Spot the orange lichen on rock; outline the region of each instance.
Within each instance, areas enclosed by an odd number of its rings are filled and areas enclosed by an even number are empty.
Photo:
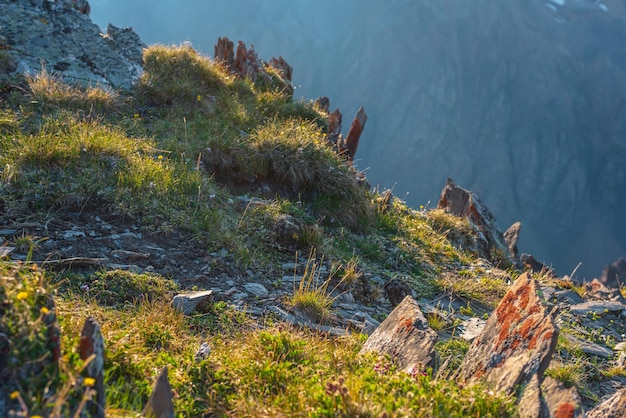
[[[559,405],[556,410],[554,414],[554,418],[574,418],[576,409],[574,405],[568,402],[564,402]]]

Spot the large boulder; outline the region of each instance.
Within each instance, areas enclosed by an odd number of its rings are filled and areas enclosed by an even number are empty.
[[[488,320],[482,332],[473,342],[458,372],[458,378],[470,382],[484,381],[492,385],[494,389],[507,393],[513,393],[518,385],[528,384],[535,375],[540,382],[554,352],[559,332],[552,313],[548,311],[539,295],[540,289],[538,282],[530,277],[529,273],[525,273],[517,279]]]
[[[406,296],[403,301],[399,304],[371,335],[361,349],[361,354],[373,351],[383,354],[387,354],[402,369],[410,373],[422,372],[433,363],[434,355],[434,345],[437,339],[437,334],[429,326],[416,301],[410,296]]]
[[[142,74],[142,52],[145,47],[133,29],[121,29],[109,24],[107,33],[103,34],[98,26],[91,21],[88,15],[88,5],[86,1],[60,1],[0,0],[0,85],[19,82],[25,73],[33,75],[45,67],[47,71],[57,73],[69,84],[96,85],[121,89],[130,89]]]

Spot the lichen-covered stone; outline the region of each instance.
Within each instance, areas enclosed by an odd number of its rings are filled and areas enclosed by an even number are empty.
[[[459,370],[458,377],[463,380],[471,382],[482,380],[492,385],[494,389],[512,394],[517,385],[528,383],[535,374],[540,380],[549,363],[557,343],[558,331],[553,316],[546,308],[538,295],[540,290],[539,283],[526,273],[519,277],[492,314],[482,332],[473,342]]]
[[[395,361],[399,368],[411,373],[423,371],[431,364],[434,356],[434,345],[437,339],[437,334],[429,326],[416,301],[410,296],[406,296],[404,300],[399,304],[371,335],[361,349],[361,353],[367,353],[372,351],[388,355]]]
[[[102,34],[100,28],[90,20],[86,6],[87,2],[61,2],[18,0],[0,0],[0,37],[2,49],[0,83],[15,82],[26,73],[32,75],[42,70],[43,65],[48,72],[58,73],[68,84],[97,85],[121,89],[130,89],[142,74],[142,51],[145,46],[132,29],[120,29],[110,25],[106,34]]]
[[[587,413],[587,418],[621,418],[626,416],[626,388],[622,388],[609,398],[598,405]]]

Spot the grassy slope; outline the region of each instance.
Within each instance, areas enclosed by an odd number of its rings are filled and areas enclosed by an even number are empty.
[[[92,211],[132,219],[158,233],[179,230],[210,251],[225,248],[234,255],[236,268],[272,273],[281,262],[294,260],[295,249],[332,259],[346,275],[355,269],[405,279],[421,296],[446,291],[494,304],[506,287],[482,276],[480,270],[467,268],[474,259],[471,252],[458,249],[473,235],[469,224],[436,211],[412,211],[397,199],[388,205],[384,197],[359,185],[351,167],[325,141],[326,116],[311,103],[295,102],[281,91],[285,83],[277,76],[261,84],[232,78],[218,65],[187,47],[169,48],[154,46],[145,52],[146,73],[132,96],[71,88],[45,73],[28,81],[27,95],[18,90],[3,100],[0,116],[0,209],[6,219],[46,221],[60,212]],[[110,416],[139,414],[161,367],[169,366],[176,410],[184,416],[220,415],[239,416],[315,415],[320,416],[504,416],[512,413],[512,403],[480,387],[465,387],[426,375],[410,376],[394,369],[386,358],[358,356],[363,335],[335,338],[283,326],[268,318],[261,328],[220,301],[203,314],[185,318],[168,303],[177,286],[165,276],[99,271],[88,278],[71,273],[60,274],[0,261],[2,314],[0,329],[10,340],[3,352],[9,374],[0,387],[9,408],[31,414],[69,416],[82,407],[81,400],[89,390],[76,349],[83,321],[88,315],[100,320],[106,343],[107,408]],[[275,193],[270,204],[242,212],[232,205],[237,195],[255,192],[250,181],[268,184]],[[271,228],[272,220],[286,214],[297,218],[305,227],[287,251]],[[61,325],[61,357],[59,370],[49,364],[46,327],[55,313]],[[462,353],[468,345],[455,339],[439,345],[442,355]],[[85,280],[103,286],[97,297],[86,297],[78,290]],[[194,351],[204,341],[209,341],[213,350],[208,360],[194,361]],[[31,236],[9,243],[28,247],[38,245]]]

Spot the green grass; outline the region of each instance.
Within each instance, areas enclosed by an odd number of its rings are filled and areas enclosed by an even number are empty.
[[[235,79],[216,63],[186,46],[174,47],[154,46],[145,50],[145,72],[135,91],[127,95],[101,89],[68,86],[46,72],[27,79],[27,91],[13,90],[0,105],[0,212],[10,222],[46,222],[71,212],[129,219],[149,233],[166,235],[174,232],[205,252],[227,251],[228,273],[244,277],[248,271],[270,277],[281,275],[279,266],[304,251],[314,254],[286,303],[305,312],[321,323],[331,314],[332,302],[339,292],[357,288],[375,274],[386,279],[398,277],[410,284],[420,297],[444,291],[485,300],[477,290],[483,287],[494,302],[504,287],[479,273],[464,275],[460,285],[440,281],[457,270],[468,270],[475,257],[470,244],[473,231],[465,222],[439,212],[413,211],[397,198],[389,201],[359,184],[355,169],[326,142],[327,117],[308,101],[294,101],[280,76],[270,71],[269,79],[257,81]],[[82,409],[81,401],[89,390],[77,352],[78,337],[88,315],[99,321],[105,341],[105,377],[108,416],[136,416],[142,410],[158,372],[168,365],[176,412],[182,416],[513,416],[513,400],[491,394],[481,386],[464,386],[428,375],[411,376],[396,369],[388,359],[358,355],[365,338],[359,335],[336,338],[295,329],[268,318],[255,322],[222,301],[210,305],[205,312],[186,317],[171,307],[171,297],[179,288],[170,277],[117,270],[50,272],[0,261],[0,331],[9,336],[10,348],[0,350],[0,364],[7,364],[9,376],[0,383],[0,392],[10,409],[32,416],[71,416]],[[56,315],[61,328],[59,364],[50,361],[50,315]],[[467,347],[456,338],[438,346],[439,355],[456,364]],[[25,235],[6,239],[24,254],[31,254],[46,237]],[[210,358],[194,361],[195,350],[205,341],[213,347]],[[322,279],[319,259],[333,266]],[[210,267],[220,274],[219,260],[210,260]]]
[[[49,73],[45,69],[33,76],[27,75],[26,80],[31,101],[30,105],[43,111],[50,112],[54,112],[63,109],[81,113],[90,116],[112,113],[120,110],[123,105],[123,101],[119,94],[113,90],[108,90],[97,86],[83,89],[65,84],[59,77]]]

